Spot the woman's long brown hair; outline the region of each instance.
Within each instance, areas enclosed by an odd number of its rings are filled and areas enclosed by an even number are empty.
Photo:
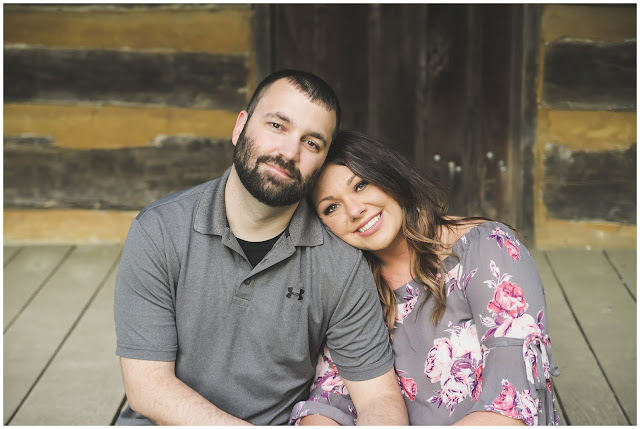
[[[407,240],[411,261],[411,273],[414,278],[424,285],[429,294],[426,299],[434,298],[435,304],[430,319],[435,326],[439,323],[446,308],[446,295],[444,281],[444,268],[441,262],[439,250],[443,244],[438,241],[438,235],[443,226],[449,228],[473,220],[479,220],[485,218],[468,217],[454,220],[445,217],[449,202],[449,195],[446,189],[421,174],[417,168],[400,153],[365,135],[349,131],[340,131],[331,145],[325,165],[331,164],[344,165],[363,180],[378,187],[398,202],[403,210],[402,231]],[[394,326],[397,308],[394,291],[390,287],[381,272],[381,262],[372,252],[364,251],[375,281],[383,308],[384,318],[391,335]]]

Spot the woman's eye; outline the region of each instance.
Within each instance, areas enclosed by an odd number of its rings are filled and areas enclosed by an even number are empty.
[[[325,216],[330,214],[337,209],[337,204],[334,203],[334,204],[329,205],[323,212],[323,213]]]
[[[368,184],[367,182],[363,180],[356,184],[354,189],[355,189],[356,192],[358,192],[364,189]]]

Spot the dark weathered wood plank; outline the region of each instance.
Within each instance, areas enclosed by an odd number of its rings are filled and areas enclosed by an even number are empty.
[[[21,246],[4,246],[3,249],[3,266],[6,268],[7,265],[16,254],[21,250]]]
[[[71,246],[26,246],[3,271],[3,332],[18,315],[25,305],[34,295],[52,273],[71,248]]]
[[[53,360],[45,373],[31,392],[11,424],[16,425],[109,425],[122,401],[124,390],[118,358],[115,354],[116,338],[113,317],[113,298],[117,269],[113,264],[111,273]]]
[[[560,376],[554,377],[553,381],[560,401],[566,414],[563,424],[580,425],[624,425],[628,423],[608,384],[588,343],[580,329],[557,281],[552,267],[542,251],[530,251],[538,267],[545,289],[547,307],[548,327],[555,362],[560,369]],[[566,268],[558,264],[556,270],[565,270]]]
[[[547,145],[545,152],[545,180],[543,192],[545,205],[549,214],[554,217],[573,220],[601,220],[613,222],[636,223],[636,147],[635,143],[628,150],[584,152],[572,151],[565,145]]]
[[[605,255],[609,260],[628,288],[633,297],[637,298],[636,292],[637,292],[637,250],[609,249],[604,251]]]
[[[171,193],[188,188],[220,176],[232,163],[233,146],[230,141],[204,138],[167,137],[155,146],[112,150],[86,150],[80,151],[33,143],[12,141],[4,145],[4,204],[6,208],[73,208],[98,209],[137,210],[158,199]]]
[[[218,55],[203,53],[165,52],[140,52],[125,50],[71,49],[15,46],[4,48],[4,102],[44,101],[61,102],[119,102],[153,104],[208,109],[242,110],[246,104],[246,83],[249,77],[246,55]]]
[[[545,47],[543,95],[542,100],[543,106],[557,109],[580,110],[635,110],[636,104],[636,40],[621,42],[607,42],[571,39],[562,39],[556,42],[550,43]]]
[[[564,249],[546,251],[558,278],[560,284],[569,301],[574,314],[609,383],[612,387],[630,424],[636,423],[636,305],[602,252],[594,252]],[[591,377],[591,373],[583,373],[582,378]],[[618,424],[611,422],[605,422],[609,424]]]
[[[5,425],[11,419],[27,395],[49,364],[90,299],[116,261],[121,249],[120,245],[84,245],[76,247],[63,264],[15,321],[4,335],[3,373],[4,389],[3,414]]]

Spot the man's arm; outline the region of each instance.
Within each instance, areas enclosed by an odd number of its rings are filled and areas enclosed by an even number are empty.
[[[344,382],[354,403],[358,416],[357,425],[408,425],[408,416],[404,400],[396,376],[395,370],[393,368],[381,376],[369,380],[361,381],[351,381],[344,379]]]
[[[121,364],[127,398],[131,408],[159,425],[250,425],[249,423],[235,417],[221,410],[207,400],[180,380],[175,375],[175,362],[166,362],[121,358]]]

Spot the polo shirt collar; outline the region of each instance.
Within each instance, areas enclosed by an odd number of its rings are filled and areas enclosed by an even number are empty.
[[[201,234],[224,236],[228,226],[225,207],[225,187],[231,171],[230,166],[219,179],[211,181],[202,194],[195,216],[194,229]],[[299,204],[287,228],[287,235],[291,238],[293,246],[315,246],[323,243],[323,225],[307,198],[303,198]]]

